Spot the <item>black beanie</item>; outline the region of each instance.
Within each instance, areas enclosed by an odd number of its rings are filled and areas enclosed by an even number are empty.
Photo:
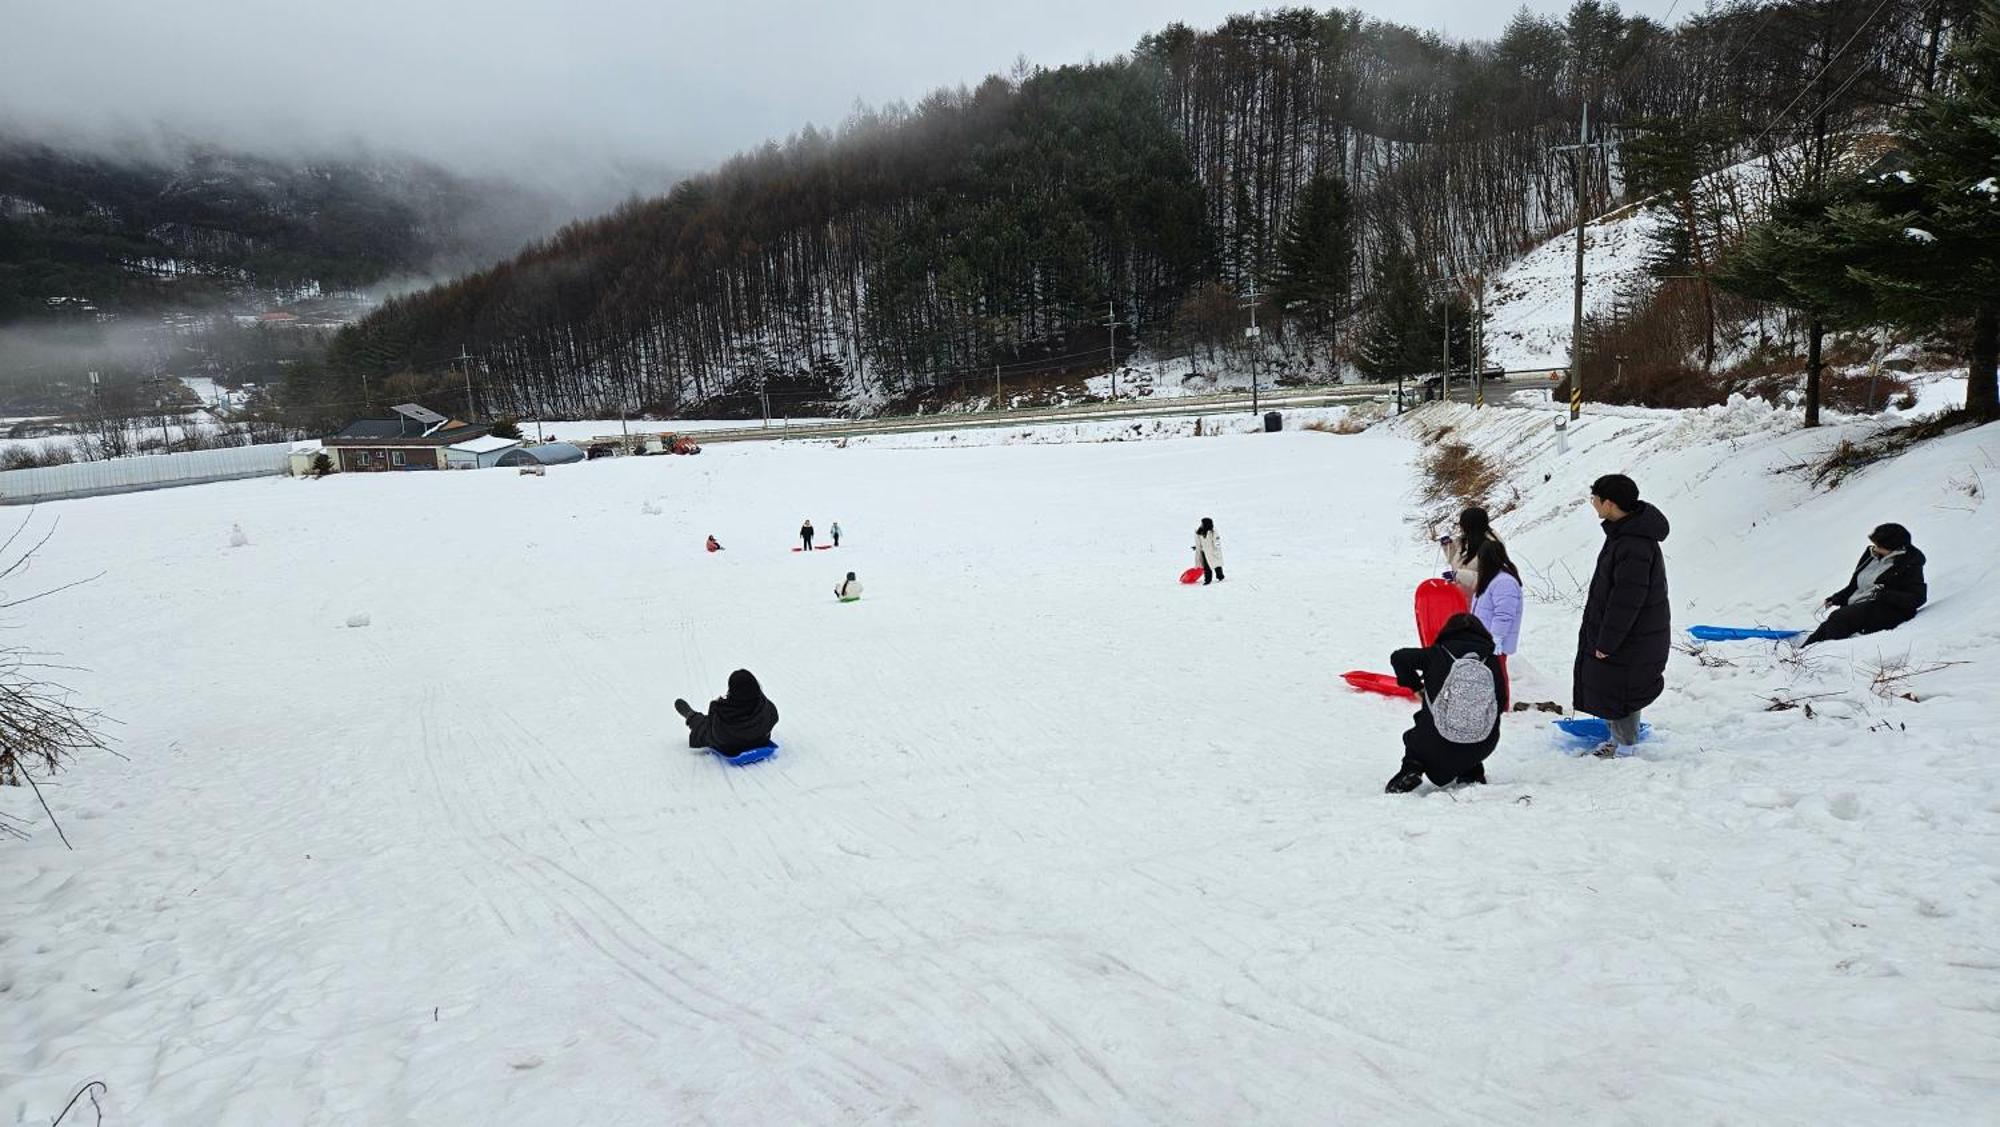
[[[1912,540],[1910,532],[1902,525],[1895,523],[1885,523],[1876,527],[1869,536],[1870,541],[1876,545],[1892,552],[1905,550],[1910,547]]]
[[[1592,495],[1616,505],[1620,510],[1628,512],[1634,510],[1640,499],[1638,486],[1633,480],[1623,474],[1610,474],[1599,477],[1591,486]]]

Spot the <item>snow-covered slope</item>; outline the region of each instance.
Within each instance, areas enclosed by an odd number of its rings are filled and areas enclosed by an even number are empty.
[[[1719,667],[1676,654],[1642,759],[1571,760],[1536,718],[1512,717],[1485,789],[1384,797],[1407,710],[1337,682],[1411,639],[1407,591],[1437,560],[1410,518],[1417,422],[1350,436],[1303,433],[936,451],[792,444],[554,467],[544,479],[493,472],[246,482],[44,506],[63,523],[33,573],[46,586],[105,570],[104,580],[15,610],[21,639],[92,668],[75,686],[118,719],[123,760],[95,756],[45,789],[78,847],[64,852],[25,790],[0,791],[0,811],[38,825],[33,841],[0,845],[0,1123],[47,1123],[83,1080],[105,1080],[116,1123],[1973,1123],[1990,1118],[2000,1081],[2000,792],[1990,682],[2000,651],[2000,524],[1966,488],[2000,453],[1992,428],[1938,441],[1822,495],[1777,469],[1833,442],[1746,406],[1708,414],[1592,414],[1558,459],[1545,413],[1444,408],[1427,417],[1515,460],[1519,503],[1498,525],[1540,574],[1586,573],[1600,535],[1580,502],[1593,474],[1623,468],[1669,513],[1676,620],[1799,622],[1840,580],[1872,523],[1900,518],[1932,555],[1933,607],[1894,635],[1832,646],[1803,672],[1750,645]],[[687,751],[670,700],[713,696],[736,666],[755,669],[783,711],[778,758],[740,771]],[[1576,617],[1561,583],[1535,582],[1518,673],[1523,697],[1564,700]],[[1210,589],[1174,584],[1199,516],[1221,527],[1230,579]],[[1908,681],[1919,702],[1870,693],[1867,664],[1907,652],[1914,662],[1967,661]],[[786,550],[803,516],[847,533],[831,555]],[[848,569],[868,584],[862,603],[835,605],[830,587]],[[1777,692],[1816,693],[1815,710],[1761,711]]]

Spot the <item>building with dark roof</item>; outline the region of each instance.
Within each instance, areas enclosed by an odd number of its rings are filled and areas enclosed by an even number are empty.
[[[350,472],[376,472],[443,469],[446,465],[445,447],[487,435],[489,427],[447,418],[413,403],[395,407],[396,417],[388,419],[364,419],[353,421],[337,433],[322,440],[324,448],[338,459],[339,470]]]

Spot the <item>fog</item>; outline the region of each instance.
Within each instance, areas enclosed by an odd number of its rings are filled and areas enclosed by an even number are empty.
[[[806,125],[837,126],[857,103],[913,102],[934,88],[961,85],[1010,68],[1017,58],[1049,66],[1114,57],[1171,21],[1206,27],[1258,5],[1240,0],[1012,0],[875,0],[857,5],[800,0],[743,0],[698,4],[644,0],[492,0],[480,5],[422,0],[357,0],[322,8],[275,7],[255,0],[98,0],[11,0],[0,40],[0,128],[50,140],[108,146],[170,133],[263,153],[324,153],[366,148],[407,153],[476,175],[500,175],[569,195],[641,192]],[[1491,38],[1503,28],[1516,6],[1471,0],[1362,0],[1362,11],[1461,38]],[[1623,9],[1662,18],[1680,0],[1635,0]],[[1567,3],[1536,0],[1528,8],[1559,14]]]

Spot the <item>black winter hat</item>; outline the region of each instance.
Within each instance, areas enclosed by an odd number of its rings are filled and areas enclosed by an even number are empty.
[[[1891,552],[1906,550],[1912,543],[1911,533],[1903,526],[1896,523],[1885,523],[1876,527],[1868,537],[1872,543]]]

